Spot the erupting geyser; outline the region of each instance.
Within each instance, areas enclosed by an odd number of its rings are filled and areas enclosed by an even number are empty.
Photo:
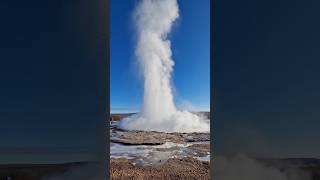
[[[174,62],[171,57],[171,52],[170,41],[166,38],[175,20],[179,17],[179,10],[177,0],[141,0],[134,13],[134,19],[136,27],[137,37],[136,54],[144,79],[144,92],[142,108],[140,113],[126,118],[120,121],[119,128],[130,130],[142,130],[168,132],[209,132],[209,121],[195,114],[193,114],[187,111],[180,111],[176,109],[174,102],[171,85],[171,75],[173,70]]]

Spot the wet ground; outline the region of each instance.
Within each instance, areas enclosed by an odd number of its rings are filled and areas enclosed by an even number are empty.
[[[156,179],[171,174],[167,179],[209,179],[210,145],[210,133],[173,133],[137,131],[128,131],[117,129],[117,122],[111,122],[110,137],[111,138],[110,151],[111,160],[110,165],[111,179],[144,179],[152,177],[152,179]]]

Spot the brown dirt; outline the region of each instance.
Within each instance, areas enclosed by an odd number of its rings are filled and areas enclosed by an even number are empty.
[[[147,179],[158,180],[182,180],[180,179],[189,180],[205,180],[209,179],[209,162],[204,162],[197,160],[193,158],[175,159],[170,159],[166,162],[158,166],[137,166],[133,165],[130,161],[124,158],[118,159],[111,159],[110,164],[110,176],[112,180],[143,180]]]
[[[114,143],[118,143],[126,145],[160,145],[166,143],[162,140],[156,140],[148,138],[144,138],[136,139],[138,138],[132,139],[127,139],[115,138],[111,138],[110,141]]]
[[[150,131],[129,131],[112,128],[110,131],[110,141],[116,143],[128,144],[133,145],[142,145],[146,144],[151,145],[158,145],[163,144],[166,142],[182,143],[185,142],[193,142],[210,141],[210,133],[169,133]],[[117,137],[112,136],[117,134]]]
[[[209,153],[210,151],[210,144],[194,144],[188,147],[188,148],[193,150],[194,151],[198,153],[198,155],[202,156],[206,156],[208,151]]]

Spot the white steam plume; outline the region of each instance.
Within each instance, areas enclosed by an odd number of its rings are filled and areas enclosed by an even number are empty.
[[[122,120],[119,125],[119,128],[131,130],[141,130],[171,132],[209,132],[209,122],[200,117],[187,111],[180,111],[176,109],[172,92],[171,81],[171,75],[173,70],[174,62],[172,58],[171,44],[167,37],[175,20],[179,17],[179,10],[177,0],[141,0],[137,6],[134,13],[134,19],[136,27],[137,37],[136,54],[144,79],[144,92],[142,108],[140,113]]]

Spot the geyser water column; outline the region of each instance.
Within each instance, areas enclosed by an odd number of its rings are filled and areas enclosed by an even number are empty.
[[[172,58],[171,44],[167,37],[175,20],[179,17],[179,10],[177,0],[141,0],[137,6],[133,15],[137,38],[136,51],[135,51],[144,79],[144,93],[142,105],[140,113],[121,120],[118,127],[123,129],[134,130],[160,131],[165,132],[190,132],[209,131],[209,121],[187,111],[180,111],[176,109],[172,92],[171,81],[171,75],[173,70],[174,62]]]

